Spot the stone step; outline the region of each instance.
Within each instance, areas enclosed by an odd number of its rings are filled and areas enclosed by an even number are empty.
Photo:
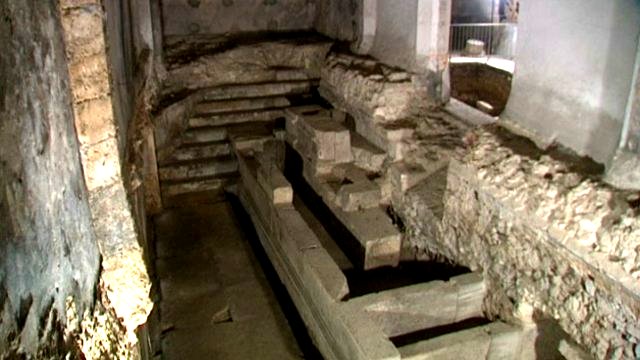
[[[189,146],[184,146],[177,149],[166,159],[159,165],[163,166],[169,165],[177,162],[188,161],[197,159],[217,157],[226,156],[231,154],[231,144],[227,141],[214,141],[216,142],[203,143],[199,143]]]
[[[276,124],[268,122],[247,122],[245,123],[231,124],[224,126],[206,126],[190,128],[182,134],[182,142],[181,147],[198,146],[198,144],[228,140],[232,137],[237,136],[268,136],[272,135]]]
[[[360,311],[363,316],[367,316],[380,326],[385,334],[390,337],[394,337],[444,325],[457,323],[472,318],[479,318],[483,316],[482,306],[486,293],[486,287],[482,275],[475,273],[471,273],[454,277],[448,281],[435,281],[389,290],[352,299],[348,301],[348,305],[355,311]]]
[[[232,156],[225,156],[221,157],[213,157],[179,162],[159,168],[159,176],[161,181],[170,180],[186,180],[192,178],[196,178],[212,176],[237,172],[238,168],[236,159]]]
[[[182,146],[192,146],[198,144],[224,141],[228,139],[228,133],[227,128],[223,127],[205,127],[201,128],[189,129],[183,133],[182,138]]]
[[[408,360],[449,360],[453,359],[466,360],[522,359],[522,346],[523,334],[522,329],[499,322],[495,322],[490,324],[448,334],[431,339],[422,341],[399,348],[402,358]]]
[[[280,109],[274,110],[252,111],[218,115],[193,117],[189,119],[189,127],[193,128],[213,126],[220,126],[251,122],[266,122],[275,121],[276,119],[284,117],[284,111]]]
[[[220,190],[221,191],[227,186],[236,182],[239,174],[236,172],[212,176],[195,177],[183,180],[163,181],[161,184],[161,190],[164,198],[187,193],[196,192]]]
[[[311,92],[314,87],[317,87],[318,81],[291,81],[289,82],[268,83],[256,84],[248,84],[226,85],[202,90],[201,95],[202,101],[211,101],[228,100],[242,98],[248,98],[269,96],[286,95],[302,94]]]
[[[351,149],[350,132],[344,125],[339,122],[332,119],[329,112],[318,107],[305,107],[303,108],[290,108],[285,111],[286,121],[286,139],[297,152],[308,162],[317,163],[325,162],[333,164],[347,163],[353,160]]]
[[[234,113],[270,109],[280,109],[291,105],[287,97],[277,96],[275,97],[263,97],[216,101],[206,102],[202,102],[196,105],[194,109],[194,114],[197,116],[218,115],[228,113]]]

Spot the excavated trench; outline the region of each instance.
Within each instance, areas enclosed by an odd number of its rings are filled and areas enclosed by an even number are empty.
[[[161,292],[160,309],[161,344],[163,359],[198,359],[202,358],[243,359],[259,356],[264,359],[323,359],[322,355],[315,345],[295,304],[265,251],[250,217],[235,194],[216,191],[181,194],[172,199],[172,206],[156,217],[155,223],[158,283]],[[348,282],[349,294],[343,300],[437,280],[447,281],[456,276],[469,273],[469,269],[442,263],[410,261],[402,262],[396,267],[384,267],[366,271],[362,270],[362,250],[353,236],[304,180],[299,156],[290,146],[287,150],[285,173],[295,192],[294,205],[342,270]],[[397,348],[451,333],[489,324],[488,320],[479,316],[457,322],[413,332],[389,338]]]
[[[221,52],[211,55],[195,54],[200,60],[174,64],[156,120],[156,141],[158,149],[158,175],[165,210],[154,218],[155,256],[159,344],[154,348],[165,359],[255,359],[405,359],[456,354],[461,358],[478,359],[474,347],[481,346],[485,358],[519,358],[524,331],[518,327],[486,319],[483,311],[487,287],[481,274],[447,263],[417,261],[412,249],[403,248],[404,225],[382,194],[383,183],[392,181],[386,167],[397,166],[402,189],[410,183],[413,169],[398,158],[404,134],[413,133],[416,125],[398,120],[376,129],[385,135],[384,144],[361,132],[363,120],[333,108],[330,94],[319,90],[321,70],[310,71],[306,66],[323,66],[330,47],[321,42],[308,44],[297,39],[280,42],[212,46]],[[368,59],[337,55],[337,67],[345,61],[371,79],[409,83],[408,77]],[[219,80],[220,66],[237,72],[237,60],[255,54],[269,66],[260,65]],[[306,54],[291,53],[293,48]],[[212,67],[214,76],[206,75]]]
[[[172,359],[215,357],[227,359],[259,357],[266,359],[304,358],[323,359],[309,333],[307,326],[276,269],[257,233],[251,218],[235,194],[225,192],[224,188],[236,193],[241,173],[223,174],[229,180],[217,188],[185,192],[165,197],[166,208],[155,220],[158,285],[160,289],[160,308],[161,346],[163,358]],[[470,273],[470,269],[437,262],[402,261],[395,267],[385,266],[364,271],[364,249],[357,239],[305,180],[303,174],[303,160],[298,152],[287,144],[282,175],[290,182],[294,195],[292,204],[341,270],[347,282],[348,292],[340,302],[436,281],[447,282],[457,276]],[[389,340],[395,347],[400,348],[456,332],[488,325],[489,321],[478,315],[450,323],[390,335]],[[310,94],[287,96],[292,108],[326,105],[313,90]],[[277,117],[267,125],[267,134],[285,130],[284,119]],[[261,127],[257,130],[241,129],[242,137],[265,136]],[[210,141],[199,144],[188,144],[186,150],[198,146],[210,146]],[[237,161],[230,152],[225,158]],[[211,158],[205,156],[201,161],[210,162]],[[397,228],[402,231],[402,223],[395,223]]]

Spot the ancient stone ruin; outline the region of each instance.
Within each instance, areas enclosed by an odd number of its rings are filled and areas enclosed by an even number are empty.
[[[0,358],[18,359],[640,359],[640,46],[640,4],[632,1],[586,2],[447,0],[138,0],[30,0],[0,2],[0,96]],[[485,62],[450,63],[453,22],[478,6],[500,21],[518,21],[518,40],[511,71],[498,69]]]

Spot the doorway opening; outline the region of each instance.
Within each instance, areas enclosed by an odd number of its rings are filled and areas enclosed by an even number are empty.
[[[466,104],[492,116],[499,116],[505,108],[511,89],[511,83],[515,66],[515,57],[518,28],[517,24],[520,5],[520,0],[452,0],[451,24],[449,45],[451,84],[451,96]]]

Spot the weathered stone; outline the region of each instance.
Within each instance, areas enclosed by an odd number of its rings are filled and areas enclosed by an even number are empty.
[[[448,282],[435,281],[381,292],[351,299],[347,303],[350,309],[362,312],[362,316],[367,316],[380,326],[387,336],[393,337],[443,325],[455,323],[468,319],[483,316],[482,310],[486,289],[481,275],[475,274],[457,276]]]
[[[120,159],[118,157],[118,146],[116,138],[111,138],[88,147],[83,151],[82,156],[87,186],[90,191],[109,186],[117,182],[121,182],[122,180]]]
[[[274,121],[279,118],[283,118],[285,113],[281,110],[266,110],[262,111],[251,111],[239,113],[217,115],[211,116],[203,116],[193,117],[189,119],[189,127],[194,128],[212,126],[220,126],[243,123],[254,122],[267,122]]]
[[[203,101],[212,101],[227,100],[243,98],[255,98],[271,96],[286,95],[302,94],[310,92],[312,88],[318,82],[310,81],[294,81],[290,82],[258,84],[236,85],[225,85],[202,90],[200,91]]]
[[[382,171],[383,164],[387,156],[386,152],[378,148],[374,145],[370,143],[362,136],[356,133],[351,133],[351,143],[354,160],[355,165],[366,170],[374,173],[378,173]]]
[[[380,188],[374,183],[368,180],[342,185],[338,191],[336,199],[337,201],[337,205],[343,210],[349,212],[356,211],[360,209],[367,209],[377,207],[379,206],[381,197]]]
[[[178,163],[160,168],[159,173],[161,181],[170,180],[185,180],[191,178],[195,178],[217,176],[236,172],[238,169],[237,161],[232,157],[223,157],[221,158],[208,158],[198,159],[182,163]]]
[[[506,318],[513,315],[513,307],[504,297],[534,303],[537,309],[558,320],[563,329],[597,356],[602,356],[613,348],[622,353],[632,354],[633,348],[617,340],[622,332],[634,340],[633,327],[637,305],[632,271],[634,259],[633,252],[623,250],[635,242],[634,222],[625,209],[625,200],[592,180],[583,179],[576,184],[566,163],[545,156],[523,157],[504,145],[501,135],[494,130],[481,129],[469,137],[471,150],[461,163],[456,160],[449,167],[446,193],[441,201],[445,206],[439,217],[426,200],[429,192],[408,198],[404,205],[394,204],[394,209],[400,212],[410,235],[407,239],[428,254],[438,254],[475,269],[487,269],[491,294],[488,311]],[[624,231],[615,224],[626,223]],[[616,216],[619,221],[602,221]],[[584,239],[592,246],[585,248]],[[522,239],[513,243],[507,239]],[[541,268],[555,270],[540,272]],[[624,233],[625,242],[619,242]],[[604,335],[592,336],[599,332]]]
[[[215,142],[213,143],[205,143],[194,146],[182,147],[175,150],[171,156],[161,163],[161,165],[184,161],[186,161],[210,157],[219,157],[231,155],[231,145],[227,142]]]
[[[267,194],[273,204],[291,204],[293,200],[293,189],[280,170],[270,164],[268,165],[263,165],[258,169],[257,180],[262,188]]]
[[[343,163],[352,161],[353,157],[351,150],[351,146],[349,130],[345,128],[342,124],[336,122],[327,117],[315,115],[311,116],[304,114],[300,116],[298,110],[286,110],[287,121],[286,128],[293,147],[300,152],[302,156],[309,160],[315,160],[326,161],[336,163]]]
[[[395,190],[403,193],[413,187],[426,178],[429,174],[425,172],[421,166],[407,164],[402,162],[392,164],[389,168],[389,175],[392,184]]]
[[[219,142],[227,139],[228,135],[228,130],[224,127],[203,127],[201,128],[197,128],[191,129],[183,133],[182,138],[182,144],[189,146],[197,144],[201,144],[213,142]]]
[[[467,360],[484,359],[488,360],[501,359],[520,359],[520,331],[508,325],[501,323],[493,323],[488,325],[445,335],[406,346],[399,349],[403,359],[417,360],[422,359],[463,359]]]
[[[111,99],[107,97],[90,100],[77,104],[76,122],[79,140],[84,146],[97,144],[110,138],[116,138],[116,128],[113,122],[112,104]]]
[[[426,110],[429,103],[421,87],[411,81],[399,82],[388,82],[377,78],[364,68],[350,66],[358,57],[342,54],[331,54],[323,67],[320,88],[321,94],[326,97],[338,107],[345,109],[356,118],[363,116],[371,120],[377,118],[383,123],[412,117]],[[384,64],[376,64],[384,68]],[[377,62],[373,62],[374,67]]]
[[[176,93],[188,89],[197,89],[229,84],[244,84],[296,80],[311,80],[320,78],[320,68],[331,44],[327,42],[318,42],[301,45],[295,42],[284,42],[266,42],[250,45],[242,45],[227,51],[211,55],[204,56],[183,67],[179,67],[171,71],[165,84],[164,94]],[[251,63],[246,62],[246,59],[254,59]]]
[[[288,107],[290,104],[286,97],[261,97],[259,98],[244,99],[222,100],[218,101],[202,102],[196,105],[194,110],[195,114],[200,116],[205,115],[213,115],[231,112],[239,112],[280,108]]]
[[[75,347],[94,314],[93,307],[102,299],[96,300],[100,270],[100,255],[92,225],[88,194],[83,178],[79,144],[73,122],[72,100],[59,15],[54,2],[1,2],[0,39],[4,45],[3,54],[0,58],[0,157],[0,282],[0,347],[3,357],[27,358],[84,356]],[[75,306],[78,321],[67,321],[67,304]],[[118,324],[102,307],[96,308],[95,315],[102,314],[105,322]],[[111,333],[114,348],[120,347],[117,338],[123,335],[116,330]]]
[[[192,178],[188,178],[183,180],[173,181],[162,181],[162,194],[163,198],[166,198],[185,193],[209,191],[220,191],[229,185],[235,182],[237,177],[237,173],[225,173],[225,174],[206,177]]]

